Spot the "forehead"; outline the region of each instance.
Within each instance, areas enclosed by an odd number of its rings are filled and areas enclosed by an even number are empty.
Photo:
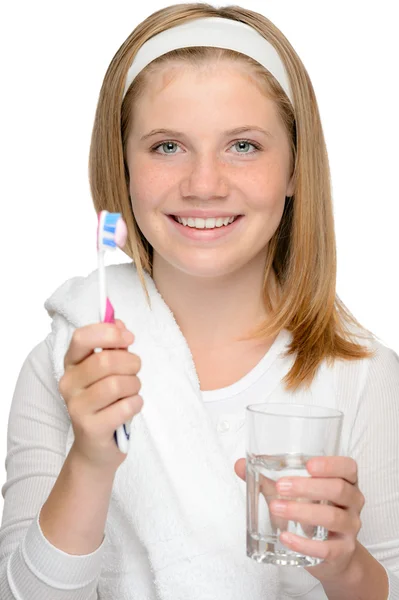
[[[213,79],[222,77],[226,80],[243,79],[262,90],[261,83],[254,73],[249,70],[247,65],[237,61],[233,62],[227,59],[206,61],[190,64],[179,60],[169,61],[165,64],[156,66],[145,79],[145,87],[159,93],[166,89],[169,85],[175,82],[191,79],[200,83],[209,79]]]
[[[271,118],[277,119],[277,113],[275,105],[267,93],[266,85],[249,70],[247,65],[225,60],[219,60],[202,64],[190,65],[177,61],[160,66],[149,72],[145,79],[142,92],[135,102],[134,109],[137,117],[137,112],[143,117],[153,111],[176,112],[176,107],[183,108],[200,109],[218,108],[231,112],[235,110],[244,113],[266,114]]]

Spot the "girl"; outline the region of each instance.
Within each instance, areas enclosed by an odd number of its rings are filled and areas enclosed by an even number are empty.
[[[283,34],[266,17],[238,6],[221,8],[200,4],[176,4],[151,15],[133,31],[114,57],[105,76],[97,108],[90,154],[90,182],[95,209],[121,212],[129,230],[125,251],[133,262],[107,268],[109,295],[120,318],[115,324],[97,323],[98,272],[65,282],[44,304],[52,319],[52,333],[29,354],[18,379],[12,407],[1,535],[0,590],[2,599],[134,600],[281,599],[299,597],[305,600],[399,600],[399,401],[399,364],[397,355],[360,326],[335,294],[336,258],[328,159],[314,91],[303,64]],[[243,427],[246,405],[267,400],[277,390],[284,401],[330,405],[345,413],[339,456],[310,459],[306,466],[312,478],[294,480],[288,496],[330,501],[322,505],[286,501],[270,504],[272,513],[310,525],[324,525],[330,532],[328,540],[319,542],[293,536],[283,543],[297,551],[324,559],[320,565],[304,569],[286,569],[253,562],[245,556],[245,471]],[[132,417],[129,455],[119,452],[113,435],[116,428]]]

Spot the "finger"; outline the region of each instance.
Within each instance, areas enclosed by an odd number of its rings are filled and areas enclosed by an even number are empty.
[[[285,531],[288,527],[288,522],[286,518],[274,514],[270,512],[270,502],[276,499],[276,494],[275,483],[271,480],[263,476],[260,476],[259,487],[259,493],[251,494],[249,498],[252,503],[251,513],[256,514],[261,521],[266,520],[270,520],[270,525],[274,531]]]
[[[277,483],[277,491],[282,496],[288,496],[291,498],[301,497],[311,501],[316,501],[327,500],[341,507],[352,508],[360,512],[364,505],[364,496],[357,487],[340,478],[331,478],[331,479],[311,477],[291,477],[289,478],[281,478]]]
[[[98,382],[89,387],[83,403],[82,398],[78,395],[73,398],[69,405],[73,409],[79,403],[78,408],[80,415],[89,415],[98,412],[119,400],[130,397],[137,396],[141,388],[141,381],[136,377],[119,376],[117,379],[113,378],[108,378],[105,386],[102,382]]]
[[[302,531],[304,535],[310,538],[314,536],[315,532],[315,528],[313,525],[309,525],[305,523],[300,523]],[[293,500],[298,504],[305,503],[309,502],[307,498],[300,498],[302,497],[294,498],[284,498],[284,500]],[[289,529],[289,518],[284,520],[285,524],[284,527],[280,526],[280,530],[285,530]],[[269,506],[272,523],[278,517],[273,513]],[[283,499],[282,496],[278,495],[274,499],[278,500]],[[280,523],[282,522],[280,519]],[[279,518],[282,519],[282,517]],[[271,502],[272,498],[270,501]]]
[[[129,346],[134,341],[134,335],[130,332],[122,331],[112,323],[95,323],[76,329],[73,333],[69,347],[64,358],[64,365],[65,369],[71,366],[78,364],[93,352],[95,348],[124,348]]]
[[[234,466],[234,469],[236,473],[239,477],[245,481],[246,481],[246,460],[243,458],[237,460]]]
[[[270,519],[271,525],[274,529],[285,530],[288,525],[287,520],[271,514],[269,510],[269,502],[276,497],[276,489],[275,482],[260,474],[260,482],[259,480],[261,496],[252,499],[253,504],[252,511],[259,512],[258,502],[266,502],[266,508]],[[246,460],[243,458],[237,460],[234,466],[235,471],[238,476],[245,481],[246,479]]]
[[[312,540],[287,532],[285,532],[280,535],[280,540],[283,545],[299,553],[316,558],[320,558],[328,562],[334,562],[349,554],[353,551],[354,541],[350,539],[341,537],[336,539],[331,540],[329,539],[324,541],[320,540]],[[309,570],[310,574],[312,571],[312,566]]]
[[[266,503],[267,514],[269,515],[270,523],[273,529],[283,531],[288,528],[288,520],[282,517],[276,515],[270,512],[270,503],[274,500],[280,498],[279,493],[276,487],[276,481],[268,478],[261,474],[259,474],[259,490],[262,496],[253,501],[257,504],[252,507],[252,511],[259,511],[258,503],[262,502],[261,497]],[[242,458],[237,460],[234,466],[236,474],[245,481],[246,479],[246,460]],[[306,535],[313,535],[313,528],[304,528],[303,529]],[[303,500],[299,498],[296,502],[307,502],[307,498]]]
[[[267,500],[270,495],[275,496],[277,493],[275,481],[271,480],[260,474],[259,479],[260,490]],[[234,466],[234,470],[239,477],[245,481],[246,481],[246,460],[243,458],[237,460]]]
[[[361,523],[359,515],[353,512],[342,509],[338,507],[324,504],[302,503],[278,500],[271,503],[270,509],[273,514],[283,517],[287,519],[299,522],[300,524],[325,527],[329,531],[344,534],[349,534],[358,533],[361,527]]]
[[[278,493],[276,486],[276,481],[273,480],[263,475],[259,475],[259,484],[260,490],[265,499],[269,502],[277,497]]]
[[[278,494],[276,486],[276,481],[265,476],[266,475],[259,474],[259,490],[261,495],[259,496],[260,500],[262,498],[266,505],[270,520],[271,525],[274,530],[285,531],[288,527],[288,522],[287,518],[279,515],[273,514],[270,510],[270,503],[278,498]]]
[[[356,461],[350,457],[329,456],[327,457],[315,457],[309,460],[306,464],[306,469],[311,475],[315,477],[342,478],[352,484],[357,484],[358,478],[358,470]]]
[[[141,361],[138,355],[123,350],[115,349],[114,351],[106,350],[100,353],[94,353],[88,357],[85,361],[75,366],[72,377],[72,370],[64,376],[69,385],[69,395],[72,396],[95,383],[111,375],[128,375],[132,376],[137,375],[141,367]]]

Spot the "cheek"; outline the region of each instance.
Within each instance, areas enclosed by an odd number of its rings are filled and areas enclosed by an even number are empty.
[[[130,177],[129,189],[131,198],[132,209],[139,228],[151,244],[154,233],[160,228],[159,219],[156,215],[160,208],[160,198],[162,198],[162,190],[166,190],[159,173],[155,169],[151,169],[146,161],[135,160],[135,165],[133,169],[129,169]]]
[[[257,190],[253,190],[253,193],[248,193],[246,202],[250,210],[253,214],[265,219],[271,222],[279,221],[283,213],[285,204],[285,190],[280,186],[275,189],[270,189],[270,187],[260,184]],[[264,189],[263,193],[259,193],[259,189]]]
[[[136,168],[130,175],[130,183],[129,188],[133,210],[135,214],[144,216],[152,213],[159,205],[160,199],[167,188],[165,178],[160,177],[159,170],[157,174],[153,169],[141,168],[136,164]]]
[[[141,232],[147,240],[153,247],[157,245],[157,240],[162,232],[162,228],[160,226],[159,217],[156,216],[156,207],[150,204],[150,200],[137,195],[133,195],[131,204],[133,212],[137,225]]]
[[[285,202],[285,198],[284,193],[280,193],[275,195],[271,195],[270,192],[266,192],[261,196],[259,195],[248,200],[248,204],[252,210],[258,214],[261,214],[265,216],[271,216],[275,214],[279,214],[283,211]]]
[[[137,154],[129,165],[130,184],[129,186],[132,197],[136,195],[141,198],[149,199],[160,196],[160,191],[167,189],[168,183],[167,174],[150,160],[140,154]]]
[[[281,161],[270,157],[261,166],[257,166],[253,169],[247,169],[244,176],[237,183],[245,196],[246,201],[252,210],[270,215],[283,210],[285,201],[285,194],[287,186],[285,175],[282,170]]]

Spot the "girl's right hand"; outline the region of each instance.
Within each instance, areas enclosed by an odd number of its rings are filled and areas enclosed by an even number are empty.
[[[97,468],[117,469],[127,456],[119,450],[114,438],[114,431],[141,410],[144,401],[138,393],[141,387],[141,383],[137,375],[141,367],[141,359],[136,355],[126,350],[135,338],[126,328],[122,321],[116,318],[115,323],[97,323],[78,328],[74,332],[64,359],[65,371],[59,382],[59,390],[66,403],[72,423],[75,438],[71,450],[86,463]],[[101,352],[95,353],[94,348],[104,348]]]

